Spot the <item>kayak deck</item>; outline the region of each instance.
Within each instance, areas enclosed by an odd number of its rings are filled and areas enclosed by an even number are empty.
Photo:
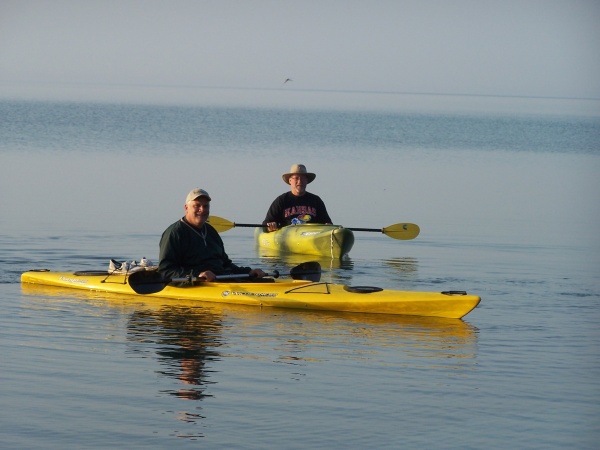
[[[287,226],[272,232],[268,232],[266,228],[260,227],[255,228],[255,239],[259,248],[283,252],[296,253],[323,256],[334,258],[341,258],[349,253],[354,244],[354,235],[351,230],[337,225],[313,224],[308,223],[306,224]]]
[[[326,282],[315,282],[300,280],[282,280],[276,279],[271,282],[204,282],[189,286],[167,285],[161,292],[145,295],[136,294],[129,284],[127,275],[110,275],[106,272],[54,272],[46,270],[27,271],[21,275],[21,282],[118,294],[140,297],[155,297],[176,300],[228,303],[232,304],[314,310],[422,316],[453,318],[462,318],[476,307],[480,302],[480,297],[462,292],[419,292],[391,290],[365,286],[354,287]]]

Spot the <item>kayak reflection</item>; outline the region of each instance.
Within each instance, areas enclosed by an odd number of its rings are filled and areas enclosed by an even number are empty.
[[[159,392],[190,400],[201,400],[212,395],[207,392],[207,387],[217,382],[210,379],[210,375],[216,372],[212,364],[220,359],[218,348],[222,345],[222,309],[198,306],[198,302],[179,302],[175,305],[170,305],[168,299],[144,297],[145,302],[137,301],[132,304],[130,296],[90,291],[82,291],[42,285],[25,284],[21,286],[22,293],[34,297],[44,304],[76,300],[95,305],[99,317],[103,316],[107,307],[118,309],[127,319],[125,339],[128,343],[129,351],[135,357],[157,358],[161,366],[156,372],[166,377],[176,380],[178,386],[172,389],[164,389]],[[189,413],[184,413],[189,420],[194,420]]]
[[[279,252],[272,250],[266,252],[260,249],[261,264],[274,270],[283,266],[292,267],[303,263],[308,260],[318,262],[322,268],[321,281],[337,284],[355,284],[354,279],[357,276],[365,280],[365,270],[355,271],[355,260],[347,256],[341,259],[302,255]],[[404,285],[418,277],[419,261],[413,257],[398,257],[359,263],[360,267],[369,267],[371,274],[369,278],[371,283],[381,283],[393,289],[399,285]]]
[[[350,273],[354,268],[354,261],[348,256],[340,259],[336,258],[321,257],[313,255],[305,255],[281,252],[274,250],[263,251],[261,248],[258,256],[263,260],[262,264],[269,268],[269,270],[279,269],[283,266],[290,268],[303,264],[307,261],[316,262],[321,266],[321,281],[326,281],[332,283],[344,284],[349,282],[352,278]]]
[[[297,365],[301,365],[321,360],[318,355],[322,355],[322,362],[331,360],[330,349],[335,348],[338,359],[365,361],[371,358],[389,358],[410,366],[416,364],[433,368],[450,367],[454,370],[458,369],[471,370],[477,355],[477,328],[463,320],[446,318],[365,314],[334,312],[320,313],[305,311],[295,313],[293,318],[287,312],[279,314],[279,319],[284,325],[277,327],[282,335],[280,347],[287,350],[278,356],[281,361]]]
[[[233,357],[260,363],[261,370],[269,370],[262,364],[282,363],[294,366],[288,374],[292,379],[318,371],[320,365],[345,367],[349,363],[356,367],[367,367],[384,363],[384,367],[400,369],[408,367],[429,368],[435,370],[448,370],[455,375],[474,370],[477,353],[477,328],[463,320],[429,317],[264,308],[240,305],[180,300],[174,306],[171,300],[158,297],[139,297],[134,304],[129,296],[37,285],[22,284],[22,292],[35,297],[37,303],[60,302],[70,299],[93,303],[100,319],[105,315],[107,307],[115,308],[127,317],[126,340],[133,356],[157,358],[159,364],[158,373],[177,382],[162,383],[161,392],[185,400],[201,400],[214,394],[210,388],[218,382],[218,366],[220,360]],[[192,421],[202,419],[185,412],[185,420]]]

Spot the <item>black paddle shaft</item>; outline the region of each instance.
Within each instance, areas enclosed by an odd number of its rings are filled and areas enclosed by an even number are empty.
[[[158,272],[153,270],[151,271],[144,271],[133,272],[128,278],[129,285],[136,293],[144,295],[158,293],[171,283],[186,282],[191,284],[195,281],[202,281],[203,279],[191,275],[181,278],[168,278],[163,276]],[[305,262],[291,269],[288,275],[297,280],[305,280],[315,282],[320,281],[321,271],[321,265],[317,262]],[[251,274],[232,274],[230,275],[218,275],[215,281],[223,281],[230,279],[250,278]],[[266,275],[277,279],[281,274],[276,270],[271,274]]]

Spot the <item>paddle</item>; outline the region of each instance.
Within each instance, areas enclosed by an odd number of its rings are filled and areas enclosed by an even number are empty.
[[[398,223],[382,228],[354,228],[344,227],[352,231],[380,232],[391,238],[401,240],[411,240],[417,237],[420,233],[420,229],[418,225],[410,223]],[[236,223],[220,217],[211,215],[208,221],[219,233],[227,231],[235,227],[263,227],[263,224],[244,224]]]
[[[129,284],[134,291],[139,294],[151,294],[160,292],[169,284],[175,282],[186,282],[191,283],[195,281],[204,281],[204,278],[189,276],[181,278],[170,278],[164,277],[156,271],[139,271],[131,274],[128,278]],[[289,274],[281,274],[276,270],[271,274],[266,275],[275,278],[288,275],[297,280],[305,280],[315,282],[320,281],[321,271],[321,265],[317,262],[306,262],[292,268]],[[250,274],[233,274],[229,275],[220,275],[216,276],[216,281],[224,281],[230,279],[250,278]]]

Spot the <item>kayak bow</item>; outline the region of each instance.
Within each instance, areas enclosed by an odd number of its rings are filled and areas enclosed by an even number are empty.
[[[257,244],[261,250],[267,250],[279,252],[295,253],[322,256],[338,259],[343,257],[349,253],[354,243],[354,235],[352,231],[346,228],[334,225],[316,224],[303,224],[286,226],[269,233],[266,228],[260,227],[255,228],[254,236]]]

